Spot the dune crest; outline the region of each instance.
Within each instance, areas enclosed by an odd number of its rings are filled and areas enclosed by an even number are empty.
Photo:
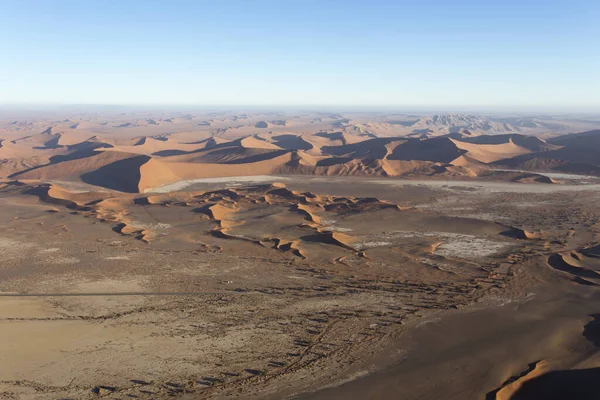
[[[71,209],[82,215],[94,217],[102,222],[112,224],[112,230],[122,235],[132,236],[147,243],[156,239],[169,225],[161,223],[153,217],[148,221],[139,220],[145,215],[153,216],[150,211],[138,216],[138,207],[182,207],[206,220],[214,222],[204,233],[219,239],[238,240],[289,253],[304,259],[311,257],[311,246],[333,246],[352,252],[363,258],[366,254],[355,244],[359,241],[350,234],[340,232],[328,226],[331,217],[382,211],[389,209],[400,211],[400,206],[374,198],[338,197],[291,190],[281,183],[193,193],[170,193],[166,195],[151,195],[137,197],[133,194],[123,194],[111,192],[97,192],[75,193],[55,185],[44,184],[25,188],[23,193],[37,196],[41,201]],[[282,225],[282,231],[273,231],[272,226]],[[265,225],[264,220],[274,221]]]
[[[522,375],[518,377],[513,381],[507,384],[500,389],[496,394],[495,400],[509,400],[514,397],[512,396],[520,390],[524,383],[545,373],[550,369],[550,365],[547,360],[542,360],[532,364],[529,370]]]
[[[0,157],[6,159],[0,167],[0,174],[18,179],[80,181],[113,190],[128,192],[142,192],[180,181],[209,178],[254,175],[288,174],[395,177],[477,178],[483,176],[523,183],[555,183],[552,179],[524,173],[520,176],[502,170],[513,169],[530,171],[549,170],[600,176],[597,153],[600,149],[597,138],[600,130],[548,140],[516,133],[494,135],[473,135],[464,130],[446,135],[420,136],[386,136],[368,133],[369,129],[396,132],[390,123],[349,124],[355,128],[298,134],[275,132],[245,134],[223,137],[217,132],[199,134],[201,140],[192,140],[184,133],[128,137],[101,136],[85,130],[51,127],[42,132],[0,142]],[[440,116],[433,124],[448,122]]]

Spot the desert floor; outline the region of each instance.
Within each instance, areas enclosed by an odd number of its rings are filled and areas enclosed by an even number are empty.
[[[0,399],[162,398],[380,398],[425,399],[516,398],[552,370],[569,382],[583,378],[562,373],[598,371],[600,337],[597,320],[600,276],[598,272],[599,188],[595,184],[559,185],[508,183],[405,182],[392,180],[285,176],[196,182],[175,193],[135,194],[122,201],[120,193],[85,194],[83,186],[45,193],[39,185],[7,184],[0,192],[0,326]]]

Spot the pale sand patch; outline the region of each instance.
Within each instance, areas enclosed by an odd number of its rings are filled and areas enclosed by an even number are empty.
[[[493,169],[493,171],[508,172],[533,173],[555,179],[560,179],[583,180],[594,180],[598,177],[587,175],[572,174],[566,173],[548,172],[528,171],[522,170],[500,169]]]
[[[31,243],[24,242],[22,241],[18,241],[6,238],[0,238],[0,252],[9,251],[18,251],[22,249],[31,247],[34,245]]]
[[[470,235],[442,232],[397,231],[379,235],[378,238],[388,239],[401,238],[428,237],[440,239],[441,243],[434,249],[434,254],[446,257],[451,257],[467,259],[493,256],[512,244],[508,242],[494,241],[487,238]]]
[[[469,235],[457,235],[444,238],[444,242],[435,249],[434,254],[445,257],[474,258],[491,256],[499,252],[509,245],[507,243],[495,242],[490,240]]]
[[[230,184],[245,183],[264,183],[282,180],[287,180],[288,178],[277,176],[257,175],[255,176],[220,177],[218,178],[208,178],[188,180],[184,180],[170,184],[144,190],[144,194],[150,192],[157,193],[165,193],[182,190],[184,188],[197,183],[226,183]]]
[[[77,368],[80,374],[75,372],[75,365],[66,364],[64,359],[70,359],[78,353],[86,350],[91,350],[99,346],[105,347],[112,341],[117,339],[124,340],[129,333],[124,329],[106,328],[93,323],[82,321],[30,321],[0,321],[0,360],[0,376],[2,380],[11,380],[28,379],[36,375],[39,382],[55,385],[67,385],[72,378],[78,375],[85,375],[85,366],[80,364]]]
[[[141,277],[137,279],[106,279],[94,281],[79,282],[74,285],[72,292],[90,293],[97,292],[113,292],[117,293],[122,292],[138,292],[144,290]]]
[[[360,249],[365,249],[369,248],[380,247],[392,244],[391,242],[380,241],[374,242],[376,241],[371,241],[369,242],[365,242],[354,245],[355,248]]]
[[[52,264],[62,264],[66,265],[71,264],[76,264],[80,262],[80,259],[76,257],[48,257],[45,262],[48,262]]]
[[[70,315],[88,315],[95,316],[111,314],[118,312],[126,312],[132,309],[138,308],[148,301],[148,297],[131,295],[127,296],[120,296],[117,294],[126,293],[133,293],[146,292],[149,290],[143,285],[147,277],[124,277],[120,280],[118,277],[95,280],[86,279],[81,277],[75,277],[70,280],[65,279],[60,286],[45,290],[45,292],[86,294],[104,294],[93,296],[59,297],[52,299],[53,304],[64,310]]]
[[[48,249],[43,249],[38,252],[40,253],[52,253],[60,251],[60,248],[46,248]]]
[[[38,299],[32,298],[8,297],[0,297],[0,320],[10,318],[41,318],[56,317],[60,315],[53,310],[51,306],[44,301]]]
[[[44,385],[66,386],[74,380],[79,387],[92,388],[107,381],[116,385],[130,385],[130,379],[150,380],[180,376],[211,374],[210,362],[199,364],[193,355],[198,354],[205,360],[213,360],[216,355],[228,355],[234,352],[246,351],[251,345],[264,338],[268,334],[273,334],[270,330],[243,326],[227,330],[218,336],[197,334],[195,341],[184,340],[178,335],[166,335],[165,314],[158,313],[149,318],[132,317],[135,324],[115,326],[112,322],[102,323],[78,320],[26,321],[0,321],[0,377],[1,381],[28,380]],[[273,345],[284,346],[292,339],[287,335],[279,334],[270,340]],[[195,326],[213,326],[210,321],[194,320]],[[18,397],[32,399],[55,399],[51,394],[47,396]],[[172,360],[182,360],[175,364]]]
[[[348,232],[353,231],[353,229],[340,227],[333,225],[338,221],[336,220],[321,220],[322,224],[324,225],[323,230],[327,231],[340,232]]]
[[[171,225],[166,223],[145,223],[136,221],[132,221],[128,223],[128,225],[134,228],[141,229],[151,229],[149,230],[156,229],[167,229],[171,227]]]
[[[579,185],[567,184],[554,185],[534,184],[504,182],[486,181],[476,181],[422,180],[390,179],[370,179],[364,181],[366,182],[392,186],[415,186],[430,187],[455,192],[457,188],[464,188],[469,190],[461,190],[461,193],[468,194],[471,190],[476,193],[484,191],[489,192],[524,193],[550,193],[564,191],[600,191],[600,184],[583,184]]]
[[[322,229],[326,231],[341,232],[348,232],[353,231],[353,229],[340,227],[334,226],[327,226]]]
[[[12,260],[16,259],[19,260],[24,258],[29,255],[29,249],[35,246],[33,243],[24,242],[0,237],[0,259],[8,260]]]

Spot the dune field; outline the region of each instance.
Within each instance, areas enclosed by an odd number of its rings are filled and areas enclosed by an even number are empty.
[[[319,399],[374,398],[423,399],[591,399],[600,397],[600,313],[600,122],[587,117],[441,114],[200,111],[172,112],[126,110],[122,112],[0,113],[0,326],[0,399],[200,399],[204,398]]]

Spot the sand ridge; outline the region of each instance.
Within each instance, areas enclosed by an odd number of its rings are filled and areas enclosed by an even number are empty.
[[[597,151],[594,131],[573,136],[573,144],[562,137],[549,142],[541,138],[515,133],[499,135],[472,135],[458,132],[430,137],[382,136],[372,133],[317,130],[311,133],[293,134],[274,131],[227,137],[199,132],[196,136],[198,140],[189,140],[195,135],[180,133],[129,137],[100,136],[70,128],[66,131],[55,126],[38,133],[1,141],[0,156],[5,160],[0,171],[12,179],[57,180],[78,181],[118,191],[139,192],[185,180],[218,177],[272,174],[301,174],[335,176],[432,177],[451,179],[490,177],[518,182],[555,183],[534,173],[519,177],[500,171],[500,167],[583,172],[597,176],[597,157],[589,157],[588,152]]]
[[[171,237],[174,223],[170,218],[158,218],[156,212],[191,213],[189,222],[197,221],[198,229],[194,231],[198,242],[205,246],[220,248],[227,245],[228,241],[238,241],[289,253],[302,259],[324,259],[332,260],[351,257],[369,257],[373,251],[385,257],[398,246],[397,241],[403,241],[407,236],[401,232],[375,236],[362,228],[370,218],[381,219],[380,229],[423,226],[435,227],[439,232],[417,246],[430,257],[438,257],[443,253],[427,249],[448,248],[444,256],[455,259],[477,257],[476,253],[462,249],[471,243],[451,245],[435,242],[435,238],[448,238],[455,234],[464,236],[462,225],[482,235],[495,234],[499,242],[510,240],[535,240],[541,238],[541,234],[497,223],[471,225],[471,221],[458,219],[449,222],[453,228],[449,231],[443,220],[436,221],[429,213],[372,197],[335,196],[290,190],[284,183],[276,183],[197,192],[173,192],[161,195],[148,194],[143,196],[113,192],[72,193],[56,185],[27,186],[22,193],[37,196],[41,201],[66,207],[83,216],[88,216],[111,225],[113,232],[133,237],[147,243],[164,241]],[[502,249],[507,243],[494,245],[493,249]],[[477,243],[477,235],[469,242]],[[188,240],[186,232],[182,237]]]

